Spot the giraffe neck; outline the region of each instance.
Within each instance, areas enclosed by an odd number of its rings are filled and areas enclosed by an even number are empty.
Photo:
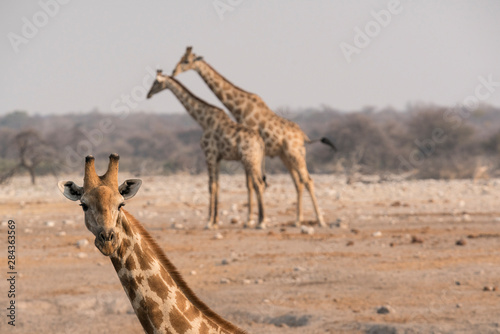
[[[195,333],[245,333],[235,326],[223,319],[201,302],[185,283],[173,264],[169,261],[156,243],[140,223],[122,208],[120,219],[123,230],[121,238],[121,243],[116,252],[110,257],[124,289],[146,333],[184,333],[188,331]]]
[[[200,99],[174,78],[165,75],[167,86],[182,104],[193,119],[205,130],[213,127],[222,121],[230,121],[229,116],[222,110]],[[219,122],[215,122],[216,118]]]
[[[196,65],[195,69],[205,82],[218,98],[222,102],[239,123],[245,124],[246,119],[254,118],[254,114],[258,112],[262,115],[266,114],[267,115],[274,114],[265,104],[260,97],[252,93],[247,92],[236,86],[219,73],[203,60],[196,61]]]

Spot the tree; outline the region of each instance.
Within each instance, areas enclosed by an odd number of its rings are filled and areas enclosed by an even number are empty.
[[[46,163],[50,164],[55,155],[53,148],[46,144],[42,139],[37,131],[30,129],[21,131],[15,136],[12,142],[12,145],[17,151],[19,162],[16,166],[2,176],[0,178],[0,183],[4,182],[7,180],[20,170],[25,169],[29,172],[32,184],[36,184],[36,173],[37,169],[41,164]]]

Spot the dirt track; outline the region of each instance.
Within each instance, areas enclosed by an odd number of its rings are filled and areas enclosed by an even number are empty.
[[[207,210],[208,196],[206,176],[177,175],[169,177],[145,177],[139,194],[127,203],[127,210],[139,219],[153,235],[196,293],[217,312],[252,333],[500,333],[500,180],[478,181],[425,181],[346,184],[344,178],[328,175],[314,175],[319,203],[331,228],[316,229],[313,235],[300,234],[300,229],[291,226],[295,215],[295,190],[288,175],[269,175],[270,188],[264,193],[270,228],[264,231],[241,228],[246,212],[246,192],[243,175],[221,177],[220,199],[223,225],[217,232],[203,230]],[[15,332],[3,315],[0,324],[0,333],[142,333],[141,329],[109,260],[93,247],[93,237],[83,224],[83,213],[76,203],[68,201],[58,192],[55,178],[42,178],[34,190],[25,178],[18,178],[0,190],[1,250],[6,254],[6,222],[13,218],[17,224],[18,270],[21,275],[17,283],[17,315]],[[314,218],[310,198],[305,194],[304,202],[306,220]],[[7,304],[5,280],[0,291],[2,310]],[[389,305],[390,314],[377,314],[377,308]],[[76,243],[86,238],[90,244],[77,248]],[[2,256],[2,272],[6,272],[6,256]],[[81,184],[82,176],[67,177]],[[183,229],[171,228],[173,223],[183,224]],[[465,240],[465,246],[455,245],[459,239]],[[239,224],[230,224],[231,217],[238,219]],[[223,239],[213,238],[218,231]],[[128,175],[119,175],[123,181]]]

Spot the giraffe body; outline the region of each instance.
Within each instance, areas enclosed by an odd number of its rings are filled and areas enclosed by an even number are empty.
[[[309,191],[318,222],[322,226],[326,226],[322,215],[318,206],[315,194],[313,181],[307,169],[305,143],[313,143],[297,124],[274,113],[257,94],[247,92],[234,85],[221,75],[200,57],[191,52],[191,47],[188,47],[185,53],[171,74],[175,76],[187,70],[195,70],[219,99],[224,104],[239,123],[251,129],[257,130],[265,142],[265,155],[272,157],[279,156],[292,177],[297,193],[297,206],[296,225],[300,225],[303,219],[302,206],[302,194],[304,186]],[[320,140],[335,149],[332,143],[324,138]]]
[[[253,191],[255,190],[258,204],[259,214],[257,228],[265,228],[265,222],[263,196],[265,185],[262,169],[265,153],[264,142],[256,130],[249,129],[235,122],[222,110],[198,98],[174,78],[163,75],[160,70],[148,94],[148,98],[165,89],[171,90],[192,117],[202,128],[203,132],[200,144],[205,156],[209,177],[209,190],[210,194],[209,213],[207,228],[217,227],[218,218],[219,164],[221,160],[234,160],[241,161],[245,169],[248,193],[248,215],[245,227],[250,223],[252,213]]]
[[[95,245],[104,255],[109,256],[132,306],[146,333],[176,334],[181,333],[233,333],[244,334],[242,330],[223,319],[199,300],[186,284],[174,266],[139,221],[122,208],[124,200],[134,196],[141,184],[140,180],[127,180],[121,187],[117,186],[118,155],[111,155],[109,171],[116,167],[116,171],[100,177],[95,173],[93,158],[87,157],[84,186],[80,187],[70,181],[59,181],[59,188],[67,198],[75,201],[80,200],[85,213],[85,225],[96,237]]]

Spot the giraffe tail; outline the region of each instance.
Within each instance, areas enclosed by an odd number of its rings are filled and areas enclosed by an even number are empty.
[[[338,151],[336,147],[333,142],[329,139],[325,137],[322,137],[320,140],[320,142],[331,147],[334,151]]]
[[[306,142],[309,144],[314,143],[319,141],[320,142],[326,145],[331,147],[334,151],[338,151],[338,150],[335,145],[331,140],[326,137],[323,137],[319,139],[312,140],[308,138],[307,138]]]

